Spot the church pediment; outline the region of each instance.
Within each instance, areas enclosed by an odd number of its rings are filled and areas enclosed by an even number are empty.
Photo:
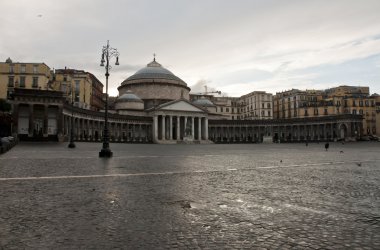
[[[200,112],[204,113],[206,111],[184,100],[178,100],[172,102],[166,103],[156,108],[156,111],[160,110],[167,111],[181,111],[196,112]]]

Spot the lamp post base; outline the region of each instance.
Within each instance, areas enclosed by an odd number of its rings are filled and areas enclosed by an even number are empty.
[[[99,153],[99,157],[104,158],[108,158],[112,157],[113,153],[109,148],[102,148],[102,149]]]
[[[77,146],[73,143],[75,142],[71,142],[68,144],[68,148],[74,148]]]

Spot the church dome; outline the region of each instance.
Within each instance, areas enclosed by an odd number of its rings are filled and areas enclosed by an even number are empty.
[[[208,99],[204,97],[200,97],[202,98],[193,101],[192,103],[195,105],[197,105],[203,107],[215,107],[215,105]]]
[[[121,83],[121,85],[127,84],[129,83],[133,83],[133,80],[169,80],[176,84],[187,86],[187,85],[183,80],[176,76],[170,71],[165,68],[154,59],[153,61],[148,64],[147,65],[147,66],[139,70],[134,74]]]
[[[190,89],[184,81],[165,68],[154,58],[152,62],[148,63],[147,66],[139,70],[134,74],[125,79],[118,88],[120,98],[129,91],[133,92],[136,95],[144,102],[144,108],[149,109],[170,101],[181,99],[181,98],[189,100],[190,94],[189,96]]]
[[[127,91],[126,93],[118,97],[115,102],[115,110],[119,112],[119,111],[128,110],[143,110],[144,108],[144,102],[136,95],[130,91]]]
[[[118,97],[116,101],[119,102],[143,102],[138,96],[134,94],[130,91],[127,91],[126,93]]]

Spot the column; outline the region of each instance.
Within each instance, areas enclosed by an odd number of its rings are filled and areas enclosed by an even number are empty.
[[[205,140],[208,140],[208,120],[209,119],[205,118]]]
[[[48,135],[48,106],[46,103],[44,106],[43,122],[43,137],[47,137]]]
[[[138,128],[139,130],[138,135],[140,143],[142,140],[142,125],[141,124],[137,125],[140,126]]]
[[[57,135],[59,136],[63,136],[64,132],[64,125],[65,125],[63,112],[63,108],[62,106],[58,106],[57,117]],[[60,141],[60,138],[59,139]]]
[[[92,138],[92,130],[90,130],[90,117],[87,117],[86,122],[86,141],[89,141],[90,139],[91,136]]]
[[[248,142],[248,126],[246,126],[245,135],[245,141]]]
[[[194,126],[194,117],[191,117],[192,124],[192,128],[191,132],[192,130],[191,138],[194,139],[195,138],[194,133],[195,133]]]
[[[166,139],[165,136],[166,138],[165,131],[165,117],[167,116],[163,115],[162,116],[162,129],[161,127],[162,133],[162,138],[160,139],[165,140]]]
[[[153,118],[153,135],[154,141],[158,140],[158,117],[156,114]],[[128,135],[128,130],[127,132],[127,137]]]
[[[169,140],[173,140],[173,128],[172,124],[173,126],[172,122],[173,124],[172,115],[170,115],[169,118]]]
[[[204,140],[204,134],[205,136],[204,127],[204,120],[203,122],[204,118],[201,118],[201,140]],[[221,135],[222,133],[221,128],[220,130]],[[222,135],[221,136],[222,138]]]
[[[299,142],[300,140],[300,125],[297,125],[297,136]]]
[[[198,140],[199,140],[203,139],[201,137],[201,117],[198,117]]]
[[[177,122],[176,127],[177,125],[176,130],[176,140],[179,141],[180,139],[180,116],[177,116]]]
[[[183,132],[184,136],[186,135],[187,136],[186,130],[187,126],[188,118],[186,115],[184,118],[184,128]]]
[[[29,135],[27,136],[32,137],[34,136],[34,106],[35,105],[31,104],[29,106]]]

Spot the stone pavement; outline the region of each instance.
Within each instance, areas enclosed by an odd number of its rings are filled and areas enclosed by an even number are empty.
[[[66,144],[44,143],[22,143],[0,157],[0,249],[380,249],[380,143],[373,142],[341,143],[332,143],[327,153],[322,144],[259,144],[223,145],[148,145],[110,144],[115,157],[108,159],[98,159],[101,143],[76,143],[77,149],[68,149]]]

